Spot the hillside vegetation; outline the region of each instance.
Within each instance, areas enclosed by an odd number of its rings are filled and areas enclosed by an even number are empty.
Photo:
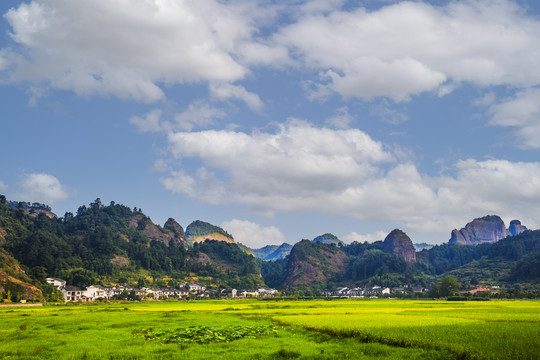
[[[257,263],[253,257],[243,252],[236,244],[214,241],[203,243],[187,248],[177,234],[183,235],[183,229],[170,218],[165,228],[153,224],[150,219],[139,210],[112,202],[106,206],[98,199],[87,206],[80,206],[76,214],[67,213],[61,218],[48,216],[44,213],[28,214],[22,209],[14,209],[0,202],[0,249],[5,256],[11,256],[19,262],[23,271],[34,281],[44,282],[46,276],[66,279],[70,285],[87,286],[93,283],[167,286],[189,281],[200,281],[211,287],[227,287],[254,288],[264,284]]]

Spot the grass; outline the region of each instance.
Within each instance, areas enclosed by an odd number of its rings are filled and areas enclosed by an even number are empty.
[[[220,301],[166,302],[150,302],[115,304],[82,304],[28,308],[0,308],[0,358],[25,359],[227,359],[522,359],[537,359],[540,352],[540,303],[536,301],[445,302],[437,301],[349,300],[331,301],[285,301],[226,300]],[[162,341],[169,336],[176,340],[186,336],[219,338],[219,342]],[[158,340],[147,340],[143,334],[156,336]]]

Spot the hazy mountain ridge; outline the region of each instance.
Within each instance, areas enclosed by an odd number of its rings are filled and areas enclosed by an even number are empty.
[[[251,249],[254,256],[262,260],[270,261],[274,261],[279,259],[283,259],[290,254],[290,252],[293,247],[293,245],[286,243],[279,245],[268,245],[262,248],[258,249]]]

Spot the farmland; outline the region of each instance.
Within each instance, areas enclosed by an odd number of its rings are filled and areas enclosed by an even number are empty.
[[[537,359],[540,352],[540,303],[536,301],[505,301],[471,302],[371,300],[298,301],[223,300],[215,301],[118,303],[108,304],[77,304],[23,308],[0,308],[0,358],[29,359],[38,358],[85,359],[157,359],[168,358],[191,359],[303,359]]]

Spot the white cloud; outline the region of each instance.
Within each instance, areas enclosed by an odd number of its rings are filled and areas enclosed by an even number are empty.
[[[534,88],[518,92],[513,98],[508,98],[497,104],[491,105],[490,110],[492,117],[489,124],[496,126],[509,127],[515,129],[515,133],[522,142],[517,145],[523,148],[540,148],[540,143],[538,140],[540,137],[540,88]]]
[[[313,99],[333,90],[344,96],[361,98],[388,97],[398,101],[407,101],[411,96],[428,91],[438,92],[442,97],[464,81],[480,86],[509,85],[520,89],[540,84],[540,73],[537,68],[540,51],[536,41],[540,36],[540,20],[526,14],[520,6],[509,0],[477,1],[452,1],[443,6],[407,1],[391,2],[374,11],[358,8],[343,10],[343,1],[319,1],[282,5],[239,1],[224,3],[217,0],[184,1],[102,0],[75,3],[67,0],[35,0],[10,10],[4,15],[12,29],[11,37],[20,50],[0,49],[0,69],[10,69],[11,81],[44,84],[51,88],[72,90],[81,95],[109,95],[149,102],[165,99],[163,85],[209,81],[211,94],[218,99],[239,99],[256,111],[264,105],[257,95],[234,83],[245,78],[257,66],[270,66],[283,69],[306,67],[322,74],[323,79],[314,84]],[[294,21],[284,25],[279,21],[281,13]]]
[[[349,114],[348,109],[347,107],[343,107],[338,109],[337,110],[333,117],[326,119],[326,123],[333,126],[337,128],[344,129],[348,128],[350,124],[353,120],[353,117]]]
[[[457,162],[450,170],[452,175],[432,177],[420,173],[415,165],[409,162],[395,163],[400,156],[384,150],[383,144],[374,141],[366,134],[356,129],[336,130],[316,128],[306,123],[293,122],[281,127],[277,133],[259,133],[248,134],[230,131],[208,131],[170,134],[170,152],[179,160],[191,158],[201,161],[201,167],[191,175],[186,169],[174,172],[162,180],[167,189],[215,204],[236,203],[262,214],[271,215],[277,212],[309,211],[355,218],[361,220],[393,223],[397,227],[420,233],[443,232],[462,226],[473,218],[489,214],[497,214],[505,218],[523,214],[528,216],[528,226],[537,226],[540,210],[540,163],[511,162],[504,160],[479,161],[472,159]]]
[[[0,191],[4,191],[8,189],[8,186],[4,183],[1,181],[0,182]]]
[[[254,133],[250,135],[232,131],[208,131],[185,133],[185,132],[170,134],[169,139],[171,153],[178,158],[200,158],[205,166],[225,173],[227,177],[226,187],[237,197],[242,198],[248,194],[255,206],[259,198],[263,203],[276,200],[276,193],[288,197],[320,196],[322,192],[339,192],[351,185],[375,174],[377,170],[372,164],[393,161],[392,156],[384,150],[381,144],[373,140],[366,134],[357,129],[343,130],[318,129],[306,123],[294,122],[282,126],[277,133]],[[289,201],[284,201],[281,206],[288,207]]]
[[[343,241],[346,243],[351,243],[354,241],[356,241],[360,243],[369,242],[367,243],[372,243],[376,241],[384,240],[388,234],[390,232],[379,231],[378,231],[366,234],[360,234],[356,232],[353,232],[342,237]]]
[[[19,184],[22,192],[15,195],[14,196],[23,200],[33,202],[42,202],[48,204],[53,204],[60,201],[66,200],[69,196],[69,195],[66,189],[55,176],[44,173],[33,173],[25,176]]]
[[[214,83],[210,85],[210,89],[211,95],[215,98],[220,100],[237,99],[244,101],[249,108],[257,111],[262,109],[264,105],[258,95],[247,91],[244,87],[230,84],[228,83]]]
[[[6,13],[5,17],[12,27],[12,39],[25,48],[26,60],[15,63],[16,67],[11,76],[13,81],[32,81],[49,83],[52,88],[72,90],[79,94],[111,94],[119,97],[151,102],[165,98],[159,83],[181,83],[205,80],[216,81],[234,81],[242,78],[249,70],[234,59],[235,48],[250,39],[255,30],[249,4],[243,5],[239,3],[226,5],[214,0],[205,0],[190,2],[128,0],[108,1],[102,0],[73,3],[67,0],[41,0],[22,4]],[[2,68],[8,66],[2,60]]]
[[[325,71],[329,82],[320,84],[347,97],[358,97],[367,99],[379,96],[389,97],[397,101],[408,100],[410,96],[427,91],[438,91],[440,95],[447,94],[461,82],[468,82],[479,86],[506,85],[525,87],[540,84],[540,73],[537,66],[540,50],[537,40],[540,36],[540,20],[526,15],[524,10],[513,2],[504,0],[490,1],[471,0],[457,2],[453,1],[443,6],[430,5],[424,2],[401,2],[385,6],[373,12],[360,8],[351,11],[335,10],[323,14],[307,12],[297,22],[279,29],[274,38],[275,42],[289,47],[296,60],[305,66]]]
[[[190,131],[196,128],[206,127],[213,124],[215,119],[225,118],[226,112],[203,101],[196,101],[190,104],[186,110],[180,113],[172,115],[172,119],[168,120],[164,119],[163,111],[159,109],[155,109],[146,114],[144,117],[134,116],[129,120],[131,124],[137,127],[140,132],[168,132],[180,130],[186,131]]]
[[[158,132],[164,130],[164,125],[160,122],[162,115],[162,110],[156,109],[148,113],[144,118],[137,116],[133,117],[129,120],[131,124],[135,126],[142,132]]]
[[[244,220],[233,219],[233,220],[224,222],[221,227],[234,236],[235,242],[239,242],[251,248],[259,248],[270,244],[280,245],[285,241],[285,237],[279,229],[274,226],[263,227],[256,223]]]
[[[173,129],[177,129],[189,131],[195,128],[205,127],[214,123],[214,119],[224,118],[227,114],[222,110],[201,101],[197,101],[194,103],[190,104],[188,108],[183,112],[174,116],[174,122]]]
[[[408,120],[408,116],[405,112],[394,109],[389,105],[387,101],[383,101],[380,105],[375,105],[371,111],[371,115],[378,117],[381,121],[396,125],[404,122]]]

